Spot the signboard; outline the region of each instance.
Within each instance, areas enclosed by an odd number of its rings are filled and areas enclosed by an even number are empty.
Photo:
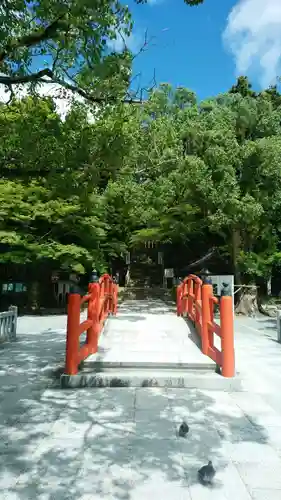
[[[223,287],[223,283],[226,283],[229,287],[233,301],[233,312],[234,310],[234,276],[232,275],[210,275],[213,287],[213,291],[214,295],[221,296],[221,291]]]
[[[172,268],[168,268],[164,270],[164,277],[167,278],[173,278],[174,276],[174,269]]]
[[[234,276],[232,275],[212,275],[210,276],[214,290],[214,294],[219,296],[221,295],[221,291],[223,287],[223,283],[226,283],[229,287],[231,291],[231,295],[234,296]]]

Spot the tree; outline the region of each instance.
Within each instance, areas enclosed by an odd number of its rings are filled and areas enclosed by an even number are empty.
[[[176,254],[178,266],[181,255],[183,266],[200,258],[209,248],[218,247],[226,262],[232,262],[237,284],[268,278],[274,264],[281,262],[281,231],[280,162],[281,156],[280,95],[276,86],[259,93],[253,91],[247,79],[241,77],[229,91],[199,104],[194,93],[188,89],[173,89],[169,84],[162,84],[150,93],[148,101],[141,106],[133,107],[120,104],[106,108],[92,120],[83,104],[75,104],[63,122],[57,113],[52,100],[29,97],[0,107],[0,129],[2,140],[0,145],[1,197],[0,227],[2,247],[1,262],[47,262],[52,265],[85,272],[93,263],[108,267],[115,259],[121,260],[127,250],[153,240],[171,255]]]
[[[1,212],[0,217],[1,249],[0,258],[2,263],[30,263],[43,262],[82,273],[95,262],[104,260],[99,244],[106,236],[106,228],[103,219],[103,210],[97,190],[97,184],[93,184],[93,180],[96,176],[95,166],[90,163],[91,147],[86,150],[86,145],[91,146],[91,130],[85,116],[83,122],[81,111],[79,123],[73,117],[79,111],[73,110],[64,124],[56,113],[51,99],[36,99],[29,97],[20,101],[15,101],[8,107],[4,106],[0,107],[0,125],[1,135],[0,158],[1,174],[0,198]]]
[[[70,0],[66,2],[58,2],[54,0],[40,0],[36,2],[27,2],[23,0],[3,0],[0,9],[0,83],[12,92],[15,84],[27,84],[31,91],[38,84],[53,82],[73,91],[92,102],[110,102],[123,99],[126,94],[130,78],[131,54],[127,49],[120,54],[109,50],[108,41],[115,39],[118,33],[128,36],[132,28],[132,21],[128,8],[116,0]]]
[[[280,160],[280,95],[275,87],[260,93],[253,92],[247,79],[241,77],[229,92],[211,100],[198,104],[190,91],[180,89],[175,92],[167,85],[163,85],[152,93],[140,117],[141,126],[137,126],[137,144],[133,160],[135,180],[139,183],[139,189],[145,193],[142,216],[140,214],[132,238],[134,243],[152,239],[161,242],[188,245],[189,250],[199,240],[200,244],[212,246],[216,244],[221,247],[223,254],[231,256],[238,284],[245,281],[268,275],[274,261],[279,259],[279,226],[280,200],[278,187],[280,183],[278,164]],[[178,98],[185,94],[183,101]]]
[[[125,45],[122,53],[109,50],[110,42],[118,36],[124,39],[131,34],[133,23],[129,9],[118,0],[70,0],[66,2],[58,2],[54,0],[40,0],[36,2],[27,2],[23,0],[3,0],[0,9],[0,82],[13,97],[15,85],[26,85],[29,91],[34,91],[38,85],[56,83],[93,103],[115,103],[119,101],[133,102],[132,94],[128,90],[130,84],[132,55]],[[189,5],[197,5],[204,0],[184,0]],[[146,3],[146,0],[136,0],[137,3]]]

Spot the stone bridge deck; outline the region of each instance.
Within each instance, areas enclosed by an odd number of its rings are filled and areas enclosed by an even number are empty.
[[[86,360],[85,365],[89,366],[96,362],[100,362],[107,366],[126,367],[137,366],[150,367],[159,367],[164,366],[172,368],[197,368],[214,369],[214,362],[202,354],[198,346],[198,340],[193,331],[183,318],[176,316],[174,304],[170,306],[159,300],[142,301],[132,300],[122,304],[118,310],[118,314],[109,318],[99,342],[99,352]]]

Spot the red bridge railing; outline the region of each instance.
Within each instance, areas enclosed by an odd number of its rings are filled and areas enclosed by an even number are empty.
[[[221,367],[221,372],[224,377],[233,377],[235,373],[234,331],[233,301],[232,296],[222,295],[220,299],[216,298],[213,294],[213,289],[211,283],[203,283],[201,279],[194,275],[188,275],[177,288],[177,315],[180,316],[186,315],[194,324],[197,331],[201,338],[202,352],[211,358],[215,363]],[[214,305],[219,305],[220,324],[215,322],[214,317]],[[221,351],[214,344],[214,333],[221,338]]]
[[[88,294],[82,297],[77,293],[69,294],[67,318],[66,360],[65,369],[65,374],[74,375],[78,373],[78,368],[80,363],[91,354],[96,353],[98,348],[98,342],[99,336],[105,321],[110,313],[115,315],[117,311],[118,290],[118,286],[108,274],[104,274],[97,282],[88,284]],[[87,313],[87,319],[82,322],[80,320],[81,305],[87,302],[88,306]],[[80,348],[80,337],[83,332],[87,332],[86,341],[84,345]]]

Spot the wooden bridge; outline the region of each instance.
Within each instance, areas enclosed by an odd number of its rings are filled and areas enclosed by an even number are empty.
[[[155,298],[143,300],[126,300],[118,306],[118,286],[110,276],[106,274],[89,285],[88,295],[81,297],[77,292],[69,295],[65,372],[60,380],[63,386],[79,387],[90,386],[162,386],[186,386],[191,383],[190,370],[195,377],[206,381],[232,379],[235,375],[234,342],[234,320],[232,296],[224,295],[219,299],[214,297],[211,283],[206,278],[205,282],[195,275],[189,275],[176,288],[176,303]],[[87,310],[81,313],[81,305],[87,303]],[[213,314],[215,306],[218,311],[217,315]]]

